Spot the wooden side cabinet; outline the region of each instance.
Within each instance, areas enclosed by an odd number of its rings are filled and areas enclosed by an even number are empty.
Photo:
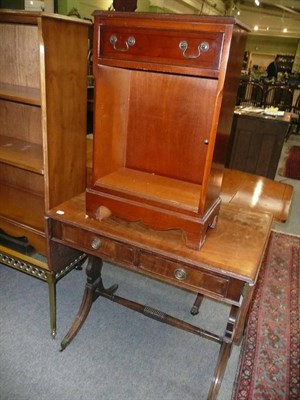
[[[202,246],[208,227],[214,224],[220,208],[220,192],[227,142],[229,135],[242,62],[247,30],[230,17],[208,17],[173,15],[107,12],[95,11],[94,16],[94,68],[95,86],[94,109],[94,140],[92,181],[86,192],[86,208],[89,216],[100,220],[111,214],[129,221],[139,221],[156,229],[166,230],[176,228],[181,229],[187,246],[198,249]]]
[[[33,255],[37,252],[47,257],[44,213],[53,207],[85,190],[86,152],[87,55],[88,47],[88,22],[58,15],[24,11],[0,10],[0,178],[0,262],[8,266],[45,281],[49,284],[51,323],[51,332],[55,334],[55,282],[76,265],[67,263],[72,261],[67,259],[64,268],[50,270],[46,261],[37,260]]]

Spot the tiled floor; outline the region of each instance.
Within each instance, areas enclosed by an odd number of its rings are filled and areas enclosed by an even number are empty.
[[[275,178],[276,181],[287,183],[293,186],[294,190],[292,202],[289,215],[287,222],[283,223],[274,223],[273,228],[274,230],[293,234],[300,235],[300,180],[291,179],[283,177],[277,174]],[[282,159],[285,155],[287,147],[292,145],[296,145],[300,146],[300,135],[291,135],[288,140],[284,145],[281,155]]]

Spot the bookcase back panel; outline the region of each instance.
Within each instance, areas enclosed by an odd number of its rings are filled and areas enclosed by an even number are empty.
[[[31,106],[26,104],[10,102],[11,101],[0,100],[0,111],[1,129],[1,133],[5,136],[11,137],[32,143],[38,144],[42,145],[42,138],[41,131],[42,127],[41,118],[41,111],[40,107]]]
[[[0,25],[0,55],[0,70],[1,82],[14,85],[26,86],[36,88],[40,88],[40,77],[39,70],[40,66],[39,57],[38,31],[36,26],[26,25],[4,24],[6,23]],[[14,42],[14,46],[10,45]]]
[[[97,161],[94,165],[94,176],[98,178],[114,171],[120,168],[125,167],[198,184],[202,183],[204,169],[208,146],[204,141],[210,137],[212,115],[216,98],[217,80],[131,70],[103,66],[99,66],[96,72],[97,90],[99,94],[96,98],[95,107],[95,131],[101,131],[101,135],[96,135],[94,141],[94,157]]]
[[[127,138],[126,167],[190,182],[201,184],[204,170],[208,146],[204,141],[210,137],[211,124],[216,94],[217,81],[212,79],[206,79],[168,74],[164,74],[140,71],[134,71],[132,74],[130,92],[130,103],[128,119]]]
[[[13,232],[6,229],[6,224],[13,225],[16,227],[21,227],[27,231],[33,230],[42,232],[44,229],[44,206],[43,197],[41,196],[34,195],[34,193],[23,190],[17,190],[11,186],[5,186],[5,196],[0,191],[0,229],[3,229],[7,233],[13,236],[17,236],[17,232]]]
[[[15,188],[34,193],[36,195],[44,196],[44,179],[42,175],[38,174],[28,171],[12,166],[0,163],[0,180],[1,184],[7,185],[11,186]]]

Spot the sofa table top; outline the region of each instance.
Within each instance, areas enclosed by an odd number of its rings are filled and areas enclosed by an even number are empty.
[[[176,230],[168,231],[159,231],[150,229],[138,222],[130,223],[109,217],[101,222],[86,216],[85,209],[85,194],[83,193],[47,212],[47,216],[62,223],[97,234],[100,234],[112,239],[151,251],[159,255],[175,259],[196,267],[198,264],[202,268],[206,266],[211,271],[226,273],[229,276],[240,279],[251,284],[255,283],[264,251],[267,244],[272,222],[272,213],[248,211],[223,204],[215,229],[208,229],[207,237],[203,246],[200,250],[193,250],[186,247],[181,238],[181,232]]]

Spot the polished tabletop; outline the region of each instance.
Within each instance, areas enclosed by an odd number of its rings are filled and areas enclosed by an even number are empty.
[[[260,263],[267,244],[273,218],[272,214],[265,212],[256,212],[228,205],[222,205],[219,217],[215,228],[209,228],[204,245],[200,250],[194,250],[187,247],[182,239],[182,233],[178,230],[160,231],[151,229],[138,222],[130,223],[110,217],[103,220],[101,222],[87,216],[85,210],[85,193],[81,194],[53,209],[46,214],[53,220],[57,220],[65,224],[116,240],[153,252],[162,256],[171,257],[177,261],[197,267],[197,266],[217,273],[221,271],[227,275],[240,279],[251,284],[255,283],[259,270]]]

